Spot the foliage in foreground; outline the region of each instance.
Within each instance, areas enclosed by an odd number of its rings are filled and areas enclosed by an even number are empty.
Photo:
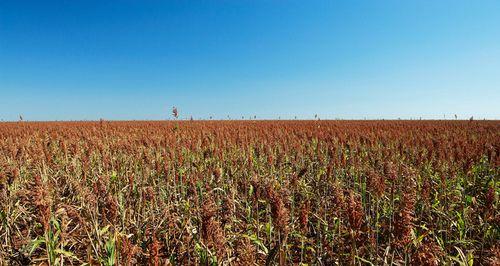
[[[103,121],[64,123],[0,123],[0,264],[98,265],[161,264],[247,265],[298,264],[403,264],[425,265],[450,264],[496,264],[500,256],[499,227],[500,123],[496,121],[473,122],[453,121],[301,121],[108,122]]]

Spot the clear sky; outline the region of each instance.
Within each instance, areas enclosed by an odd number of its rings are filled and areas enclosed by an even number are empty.
[[[138,119],[170,119],[172,106],[178,106],[181,117],[208,118],[237,118],[253,116],[260,118],[313,118],[315,113],[324,118],[432,118],[471,117],[500,119],[500,0],[408,1],[262,1],[256,0],[182,1],[35,1],[1,0],[0,5],[0,119],[17,120],[20,114],[27,120]]]

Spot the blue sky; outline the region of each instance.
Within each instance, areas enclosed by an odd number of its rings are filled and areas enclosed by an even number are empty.
[[[313,118],[315,113],[324,118],[433,118],[452,117],[455,113],[461,118],[475,117],[500,119],[500,1],[395,1],[225,1],[0,1],[0,119],[16,120],[21,113],[28,120],[137,119],[169,119],[172,106],[178,106],[181,117],[208,118],[237,118],[253,116],[260,118]]]

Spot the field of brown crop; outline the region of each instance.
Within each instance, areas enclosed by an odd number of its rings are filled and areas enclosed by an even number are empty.
[[[498,201],[500,190],[500,121],[202,121],[102,122],[32,122],[0,123],[0,265],[164,265],[169,263],[176,265],[289,265],[296,264],[332,265],[367,264],[426,265],[459,264],[500,264],[500,213]]]

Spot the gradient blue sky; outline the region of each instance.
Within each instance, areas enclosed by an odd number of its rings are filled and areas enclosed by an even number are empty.
[[[179,1],[1,1],[0,6],[0,119],[17,120],[20,113],[28,120],[130,119],[169,119],[172,106],[178,106],[181,117],[213,118],[238,118],[256,115],[260,118],[313,118],[315,113],[324,118],[442,118],[445,113],[448,119],[455,113],[461,118],[475,117],[500,119],[500,1],[423,1]]]

